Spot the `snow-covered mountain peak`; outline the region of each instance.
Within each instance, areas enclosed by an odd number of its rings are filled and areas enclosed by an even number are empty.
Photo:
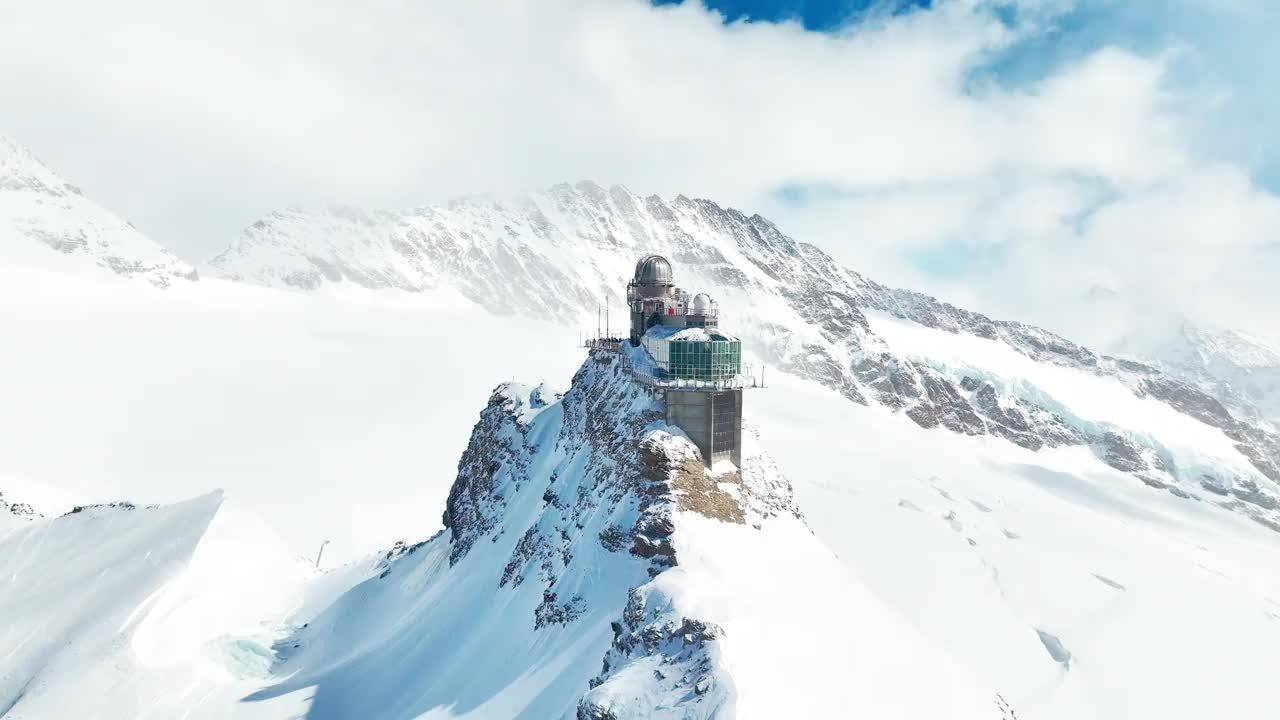
[[[617,304],[620,288],[637,252],[660,251],[684,261],[723,262],[719,247],[702,247],[709,233],[727,218],[745,225],[751,222],[738,211],[725,210],[708,201],[679,196],[669,201],[656,196],[641,197],[618,185],[606,189],[594,183],[561,184],[519,199],[476,196],[455,199],[440,207],[421,207],[403,212],[374,211],[294,210],[272,214],[247,228],[226,251],[209,261],[215,274],[271,286],[312,290],[338,283],[416,291],[450,285],[494,312],[534,314],[554,306],[578,316],[610,299]],[[704,228],[696,240],[689,230]]]
[[[81,195],[80,189],[67,183],[37,158],[26,148],[0,134],[0,190],[21,189],[32,189],[47,195],[56,197],[68,194]]]
[[[1262,338],[1237,330],[1228,329],[1212,330],[1189,324],[1183,324],[1182,332],[1189,345],[1199,354],[1202,362],[1210,363],[1219,362],[1242,368],[1273,368],[1280,367],[1280,348]]]
[[[79,188],[67,182],[18,143],[0,135],[0,250],[6,263],[60,271],[89,268],[95,265],[119,276],[144,278],[156,286],[165,287],[178,279],[197,280],[195,270],[126,222],[84,196]]]
[[[1136,337],[1124,343],[1120,349],[1130,355],[1142,358],[1173,376],[1205,388],[1224,402],[1234,413],[1247,418],[1264,419],[1275,425],[1280,425],[1280,348],[1270,341],[1238,330],[1208,327],[1183,319],[1174,330],[1151,337]]]

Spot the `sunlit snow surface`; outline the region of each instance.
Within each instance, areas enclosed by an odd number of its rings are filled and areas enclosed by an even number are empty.
[[[581,632],[581,647],[531,632],[524,607],[507,619],[491,578],[432,575],[439,543],[414,558],[421,575],[389,578],[397,592],[371,597],[378,569],[366,555],[402,537],[417,541],[433,535],[466,438],[494,384],[511,379],[564,385],[582,359],[570,332],[524,321],[493,318],[456,296],[304,296],[215,281],[162,290],[109,277],[0,270],[0,330],[6,411],[0,414],[0,491],[49,515],[103,500],[182,504],[155,509],[95,510],[49,519],[4,521],[0,534],[0,692],[27,717],[321,717],[316,692],[344,687],[310,681],[280,657],[299,624],[345,613],[344,630],[308,656],[313,669],[372,668],[351,692],[392,697],[433,717],[505,717],[533,708],[564,678],[576,685],[596,674],[610,634],[604,613]],[[826,389],[774,373],[769,388],[747,394],[746,415],[795,487],[809,527],[778,518],[756,531],[694,516],[682,517],[676,537],[682,565],[655,581],[681,609],[723,626],[722,660],[733,678],[741,717],[957,717],[935,699],[969,697],[985,707],[994,688],[1025,718],[1273,718],[1280,699],[1280,535],[1205,502],[1181,499],[1104,466],[1086,447],[1029,452],[1002,440],[921,429],[903,416],[850,403]],[[1136,398],[1095,392],[1106,379],[1033,363],[998,347],[872,316],[873,327],[901,352],[939,366],[959,363],[1048,397],[1083,423],[1098,415],[1154,434],[1182,458],[1230,453],[1197,423]],[[322,575],[311,570],[315,549],[326,538],[326,567],[354,563]],[[497,683],[491,666],[537,659]],[[430,649],[412,664],[396,663],[400,649]],[[373,653],[387,664],[348,665],[360,653]],[[415,686],[427,675],[454,685]]]
[[[779,376],[769,391],[752,394],[747,417],[760,425],[766,443],[792,481],[810,525],[852,571],[931,638],[986,677],[1025,718],[1273,718],[1280,695],[1274,676],[1280,665],[1280,544],[1272,531],[1209,504],[1176,498],[1103,466],[1084,448],[1032,452],[989,438],[967,438],[939,430],[923,430],[905,418],[854,405],[813,384]],[[1059,642],[1071,659],[1055,660],[1040,633]]]
[[[0,616],[6,619],[0,626],[0,716],[13,712],[16,717],[90,717],[95,716],[136,717],[149,710],[157,700],[178,690],[148,674],[146,661],[135,652],[133,642],[169,582],[182,573],[222,500],[218,493],[164,508],[91,508],[55,519],[32,521],[0,537]]]

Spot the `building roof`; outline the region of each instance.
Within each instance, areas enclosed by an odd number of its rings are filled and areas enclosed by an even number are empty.
[[[670,342],[677,341],[741,341],[738,338],[713,328],[692,327],[686,328],[659,325],[648,329],[645,336],[657,339],[664,339]]]

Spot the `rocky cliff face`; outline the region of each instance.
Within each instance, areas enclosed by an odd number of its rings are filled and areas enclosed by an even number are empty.
[[[70,260],[96,265],[117,275],[143,278],[157,286],[166,287],[176,280],[197,280],[196,271],[164,248],[146,237],[131,225],[85,197],[79,189],[64,180],[16,143],[0,137],[0,249],[6,261],[65,267],[68,263],[60,263],[56,255],[71,256]]]
[[[249,699],[261,701],[314,685],[313,712],[339,717],[385,713],[411,718],[437,707],[450,707],[459,715],[618,720],[625,718],[731,718],[743,710],[735,678],[724,657],[725,619],[736,617],[719,602],[696,600],[711,588],[768,586],[767,567],[751,561],[751,543],[801,555],[817,552],[835,568],[838,564],[804,526],[789,484],[749,432],[741,469],[709,477],[696,448],[679,429],[665,425],[660,398],[634,380],[621,354],[592,350],[563,396],[543,387],[503,384],[494,391],[475,425],[444,510],[445,530],[425,543],[399,546],[384,557],[377,576],[358,586],[275,648],[283,660],[273,673],[281,682]],[[966,688],[977,700],[960,700],[956,717],[1000,718],[993,694],[974,683]],[[768,691],[784,697],[790,690],[782,683]],[[751,645],[752,637],[737,635],[739,647]],[[745,574],[728,569],[737,563],[751,570]],[[832,712],[834,700],[817,698]],[[806,672],[840,672],[815,666]]]
[[[921,426],[968,435],[992,435],[1032,450],[1086,446],[1104,463],[1130,473],[1149,485],[1231,506],[1271,526],[1280,528],[1280,434],[1258,413],[1237,402],[1223,403],[1222,385],[1167,375],[1155,367],[1098,353],[1035,326],[992,319],[916,292],[886,287],[845,268],[815,246],[795,241],[759,215],[750,216],[703,199],[640,197],[624,189],[579,182],[515,201],[471,199],[400,213],[343,210],[277,213],[256,223],[211,264],[216,273],[248,282],[313,291],[338,283],[413,291],[431,287],[452,287],[493,312],[555,318],[569,324],[591,325],[601,304],[622,310],[620,294],[637,256],[655,251],[674,261],[680,286],[718,295],[728,323],[742,334],[748,350],[768,365],[825,384],[853,402],[901,412]],[[1174,462],[1161,431],[1102,413],[1078,418],[1061,398],[1021,378],[993,376],[961,358],[961,363],[897,346],[876,329],[888,318],[950,335],[991,341],[1047,368],[1065,368],[1085,376],[1114,380],[1117,403],[1150,398],[1211,429],[1234,448],[1210,465]],[[1237,488],[1226,496],[1205,487]]]
[[[640,567],[649,579],[680,564],[673,542],[678,512],[690,512],[732,523],[759,522],[780,512],[799,517],[789,486],[765,455],[757,451],[745,460],[742,472],[709,478],[696,447],[677,429],[663,424],[660,400],[650,390],[632,381],[619,354],[593,351],[564,398],[549,397],[547,389],[502,385],[492,396],[460,462],[458,478],[450,493],[444,518],[451,540],[450,563],[459,563],[483,538],[518,537],[498,581],[498,589],[528,587],[542,598],[532,614],[532,629],[571,628],[592,608],[582,581],[603,563]],[[673,717],[711,717],[732,706],[733,683],[716,659],[716,642],[722,631],[713,623],[681,615],[661,593],[647,583],[640,582],[603,600],[617,613],[610,622],[613,637],[599,673],[592,679],[575,712],[579,718],[632,717],[654,692],[676,699],[669,709]],[[509,505],[521,495],[538,496],[543,508],[534,522],[523,530],[509,518]],[[659,666],[641,684],[641,693],[631,670],[638,664]],[[545,460],[547,449],[559,458],[552,465]],[[553,439],[549,422],[558,424]]]
[[[347,669],[355,675],[409,662],[430,677],[414,687],[434,687],[406,708],[407,716],[421,713],[454,692],[448,673],[432,674],[443,653],[450,669],[467,663],[453,643],[483,647],[488,667],[495,655],[510,659],[498,664],[519,675],[542,662],[569,663],[560,682],[548,687],[528,717],[631,718],[617,709],[629,702],[652,703],[657,692],[670,703],[651,717],[715,717],[733,695],[733,683],[715,658],[718,629],[714,624],[683,613],[650,584],[654,577],[680,564],[673,542],[680,513],[706,511],[738,524],[762,519],[738,503],[757,486],[787,485],[761,454],[739,475],[717,479],[735,485],[734,496],[705,478],[697,449],[676,429],[663,424],[660,400],[630,378],[616,353],[595,352],[587,359],[563,397],[544,387],[503,384],[494,391],[474,428],[444,510],[445,531],[428,542],[389,553],[382,573],[350,601],[355,604],[312,622],[291,641],[284,673],[294,666],[306,673],[307,651],[330,636],[351,633],[373,607],[403,603],[410,613],[393,619],[409,632],[421,634],[419,623],[452,628],[449,639],[421,640],[412,647],[377,646],[354,658]],[[341,712],[371,712],[387,701],[357,687],[341,688]],[[713,505],[687,501],[689,491],[710,486],[719,497]],[[466,601],[433,603],[429,613],[412,599],[445,593]],[[653,665],[638,684],[628,669],[639,662]],[[496,690],[515,680],[499,668],[491,680]],[[320,698],[327,698],[334,679],[322,679]],[[778,510],[796,514],[793,503]]]

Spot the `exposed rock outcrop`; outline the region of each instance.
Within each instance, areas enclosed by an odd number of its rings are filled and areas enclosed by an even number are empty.
[[[653,709],[644,704],[653,697],[686,697],[700,705],[700,712],[707,717],[733,717],[734,686],[731,676],[717,660],[716,642],[724,633],[718,626],[701,621],[678,617],[671,612],[670,600],[651,588],[631,590],[620,619],[612,624],[614,638],[599,675],[590,681],[590,689],[579,702],[576,713],[578,720],[643,717]],[[637,696],[633,688],[640,684],[652,688],[649,696]]]
[[[0,515],[7,515],[15,518],[30,519],[35,519],[41,516],[31,504],[23,502],[16,502],[7,500],[2,492],[0,492]]]

